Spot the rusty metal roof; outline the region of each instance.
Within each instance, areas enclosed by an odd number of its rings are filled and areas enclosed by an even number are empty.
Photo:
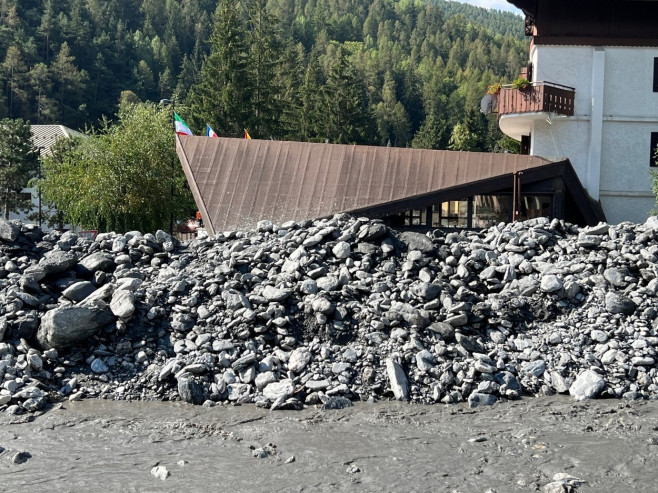
[[[177,136],[177,152],[209,234],[229,230],[253,228],[260,219],[268,219],[279,224],[288,220],[301,220],[325,217],[342,212],[360,211],[386,205],[391,209],[391,204],[402,203],[407,199],[483,181],[518,171],[545,166],[552,163],[536,156],[397,148],[230,138],[213,138],[194,136]]]

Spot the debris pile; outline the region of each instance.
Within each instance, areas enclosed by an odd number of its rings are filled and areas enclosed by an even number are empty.
[[[652,398],[658,394],[658,378],[656,374],[658,267],[658,217],[641,225],[626,223],[582,228],[557,220],[541,218],[474,231],[396,232],[376,220],[339,215],[329,219],[277,225],[262,220],[255,231],[229,232],[181,244],[161,230],[154,235],[137,232],[100,234],[93,242],[71,232],[43,234],[37,227],[0,220],[0,407],[8,413],[35,411],[58,399],[92,397],[113,399],[178,400],[207,405],[227,401],[278,409],[320,404],[330,408],[350,405],[352,400],[387,399],[484,405],[529,394],[569,393],[577,399],[600,397]]]

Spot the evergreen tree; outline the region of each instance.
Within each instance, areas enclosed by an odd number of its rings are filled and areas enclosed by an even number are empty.
[[[251,135],[266,138],[273,136],[279,136],[281,132],[279,121],[282,109],[282,102],[279,98],[280,93],[278,71],[281,66],[283,52],[277,18],[266,10],[267,0],[249,0],[247,11],[249,22],[247,41],[249,46],[248,69],[251,89],[250,100],[251,116],[246,126],[251,129]]]
[[[3,217],[8,220],[10,212],[24,211],[31,209],[31,200],[24,198],[22,191],[27,185],[30,178],[37,170],[37,153],[31,141],[30,123],[20,119],[2,119],[0,123],[0,202],[3,208]]]
[[[375,112],[381,144],[404,147],[407,143],[410,137],[410,125],[408,116],[404,107],[396,98],[396,92],[395,83],[390,72],[386,72],[385,76],[384,85],[382,89],[382,101],[377,104],[375,108]]]
[[[211,52],[203,62],[200,81],[191,87],[187,102],[190,109],[189,120],[192,126],[199,129],[209,123],[219,135],[236,137],[241,135],[251,117],[249,109],[249,103],[252,89],[248,72],[248,49],[245,43],[246,35],[243,20],[239,18],[238,0],[220,0],[214,15],[214,27],[211,39]]]
[[[367,105],[367,99],[364,84],[349,62],[347,53],[341,44],[338,49],[335,60],[330,69],[322,94],[322,106],[324,117],[323,126],[320,131],[320,135],[324,135],[330,142],[339,143],[362,144],[370,142],[372,137],[372,127],[373,121]]]

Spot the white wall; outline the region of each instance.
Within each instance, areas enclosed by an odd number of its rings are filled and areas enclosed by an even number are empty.
[[[532,129],[531,154],[550,158],[569,157],[581,181],[592,197],[600,199],[608,222],[616,223],[626,220],[643,223],[656,202],[651,191],[649,158],[651,132],[658,132],[658,93],[653,93],[653,74],[654,58],[658,57],[658,48],[636,47],[540,46],[533,46],[531,54],[534,69],[533,80],[552,82],[574,87],[576,91],[574,117],[552,118],[550,126],[545,120],[534,121]]]

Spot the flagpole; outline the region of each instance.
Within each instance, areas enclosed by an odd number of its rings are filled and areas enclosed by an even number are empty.
[[[170,234],[173,238],[174,220],[174,214],[173,210],[174,204],[174,182],[175,160],[175,153],[171,161],[171,203],[169,231]],[[175,99],[163,99],[159,102],[162,104],[170,104],[172,109],[172,126],[174,133],[174,137],[176,138],[175,110]]]

